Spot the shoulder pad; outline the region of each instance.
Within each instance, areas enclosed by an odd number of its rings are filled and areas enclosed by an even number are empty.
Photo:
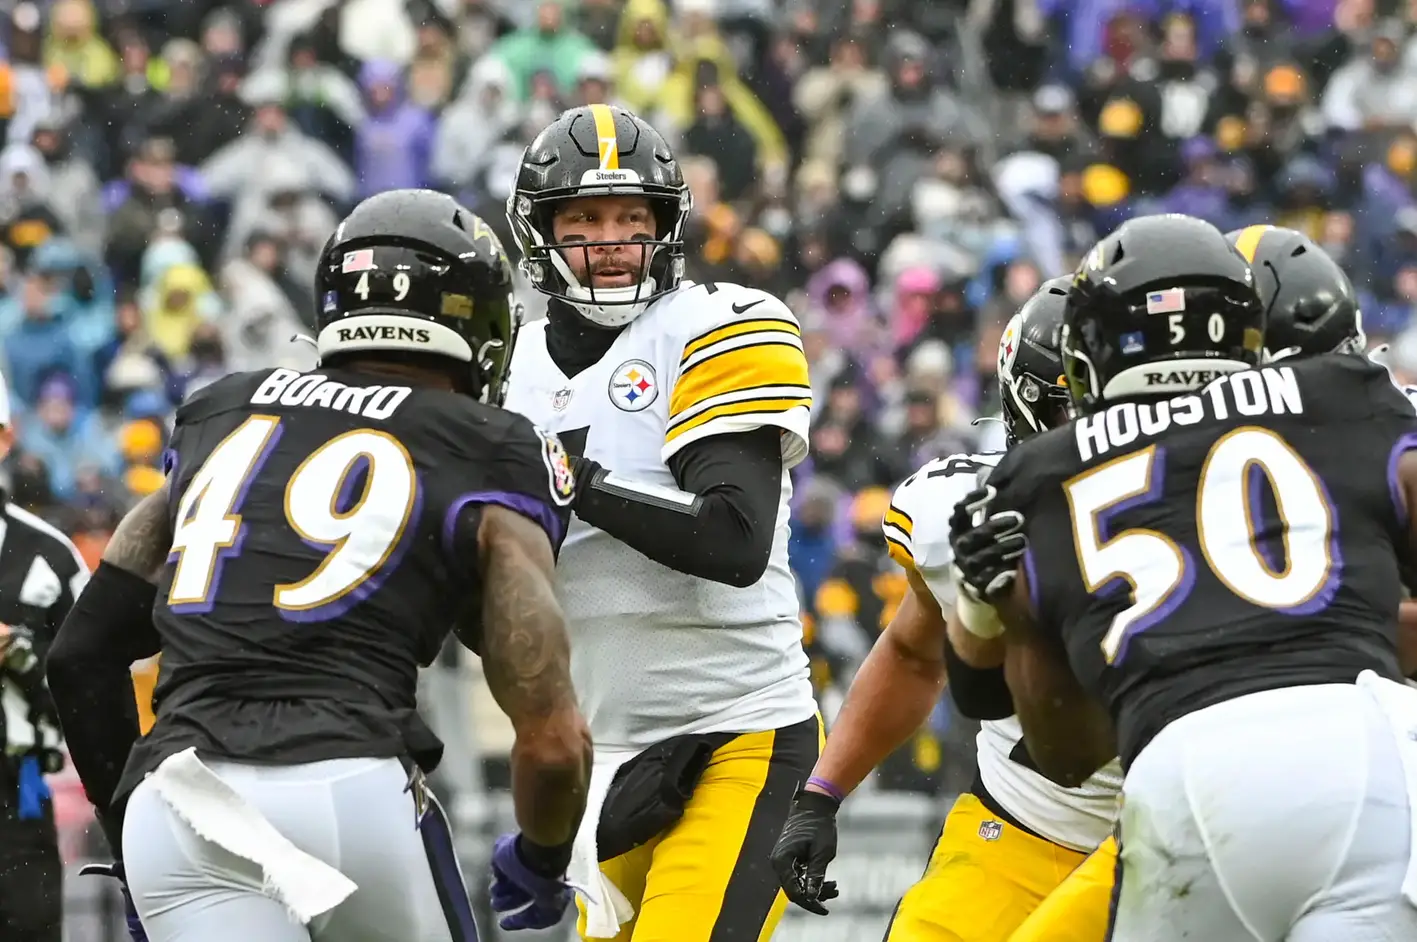
[[[660,312],[661,321],[655,326],[667,333],[678,358],[672,367],[673,380],[662,459],[667,462],[681,447],[710,435],[747,431],[767,425],[782,429],[783,459],[789,469],[806,457],[812,395],[808,366],[797,319],[782,301],[765,292],[737,285],[708,283],[687,286],[674,293],[667,303],[673,310]]]
[[[675,315],[673,329],[679,330],[687,342],[692,342],[705,332],[725,325],[766,319],[787,321],[792,331],[800,334],[800,327],[796,317],[782,300],[761,289],[725,282],[705,282],[684,285],[668,298],[666,307],[683,307]]]
[[[262,382],[277,370],[261,370],[227,375],[205,386],[188,396],[178,408],[174,417],[174,426],[196,423],[211,416],[248,404],[251,396]],[[300,371],[284,370],[293,374]]]
[[[912,568],[920,573],[943,606],[953,600],[953,588],[949,573],[952,557],[949,541],[949,519],[956,503],[980,485],[981,475],[994,467],[1002,457],[1002,453],[987,454],[961,454],[930,461],[896,489],[883,521],[883,531],[890,554],[902,567]]]

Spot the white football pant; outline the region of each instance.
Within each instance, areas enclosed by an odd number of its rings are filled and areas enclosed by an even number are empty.
[[[1372,694],[1356,684],[1283,688],[1245,696],[1194,712],[1168,725],[1137,757],[1126,775],[1120,821],[1121,858],[1110,942],[1392,942],[1417,939],[1417,910],[1401,893],[1413,847],[1407,780],[1393,724]]]
[[[421,825],[405,768],[395,759],[350,758],[287,766],[261,766],[207,759],[205,764],[296,847],[338,870],[358,886],[353,895],[303,926],[280,901],[263,894],[263,869],[200,836],[173,810],[148,778],[131,794],[124,824],[124,862],[130,890],[150,942],[477,942],[477,931],[445,817],[431,795]]]

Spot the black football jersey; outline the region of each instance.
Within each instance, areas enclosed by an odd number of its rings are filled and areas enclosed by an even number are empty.
[[[427,733],[414,712],[418,667],[431,664],[455,622],[462,638],[476,646],[478,588],[477,515],[486,504],[507,507],[537,521],[557,548],[567,525],[574,484],[568,458],[558,442],[522,417],[447,391],[391,384],[389,378],[338,370],[305,373],[279,370],[233,375],[207,388],[179,409],[168,458],[173,546],[158,588],[155,621],[163,643],[154,728],[133,752],[125,784],[129,788],[164,757],[191,746],[217,757],[274,762],[304,762],[351,756],[405,756],[417,751],[410,742]]]
[[[1364,668],[1398,679],[1395,628],[1407,547],[1405,515],[1395,487],[1396,456],[1417,443],[1417,416],[1383,368],[1360,356],[1333,354],[1228,375],[1195,394],[1155,403],[1121,403],[1019,444],[988,479],[999,491],[998,506],[1023,512],[1030,544],[1024,567],[1040,629],[1059,635],[1077,678],[1113,712],[1124,766],[1163,726],[1185,713],[1252,692],[1295,685],[1353,681]]]

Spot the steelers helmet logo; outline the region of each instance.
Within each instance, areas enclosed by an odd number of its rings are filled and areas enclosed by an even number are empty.
[[[608,388],[609,397],[616,407],[624,411],[635,412],[648,408],[658,398],[659,388],[653,367],[644,360],[632,359],[621,364],[612,375]]]

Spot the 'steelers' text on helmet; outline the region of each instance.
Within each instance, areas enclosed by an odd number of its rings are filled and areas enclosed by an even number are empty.
[[[1293,353],[1306,356],[1332,352],[1364,352],[1368,346],[1357,295],[1347,275],[1332,257],[1303,233],[1284,227],[1257,225],[1230,232],[1226,237],[1250,263],[1255,275],[1256,287],[1266,310],[1265,344],[1268,355],[1276,356]]]
[[[661,135],[639,117],[614,106],[595,104],[566,111],[534,140],[525,152],[507,208],[508,219],[523,256],[521,266],[536,290],[569,303],[591,322],[604,327],[618,327],[630,322],[647,308],[654,299],[677,288],[684,275],[683,231],[693,203],[677,161]],[[577,197],[640,195],[649,201],[655,222],[655,235],[645,252],[633,284],[614,288],[597,288],[592,284],[581,284],[566,261],[565,252],[589,252],[597,246],[639,244],[622,242],[556,241],[551,223],[558,203]]]
[[[1009,321],[1001,337],[997,370],[1004,419],[1010,444],[1034,434],[1056,426],[1067,420],[1068,397],[1058,341],[1071,279],[1060,277],[1046,281]]]
[[[362,201],[340,224],[323,251],[316,274],[317,347],[322,360],[361,351],[433,354],[468,364],[466,391],[498,405],[505,395],[507,372],[523,311],[512,295],[512,268],[499,239],[482,219],[447,195],[429,190],[407,189],[384,192]]]
[[[1174,395],[1197,390],[1218,376],[1258,365],[1264,343],[1264,313],[1250,265],[1214,225],[1179,213],[1134,218],[1098,243],[1085,257],[1073,279],[1066,302],[1060,344],[1069,394],[1077,411],[1089,414],[1116,400]]]

